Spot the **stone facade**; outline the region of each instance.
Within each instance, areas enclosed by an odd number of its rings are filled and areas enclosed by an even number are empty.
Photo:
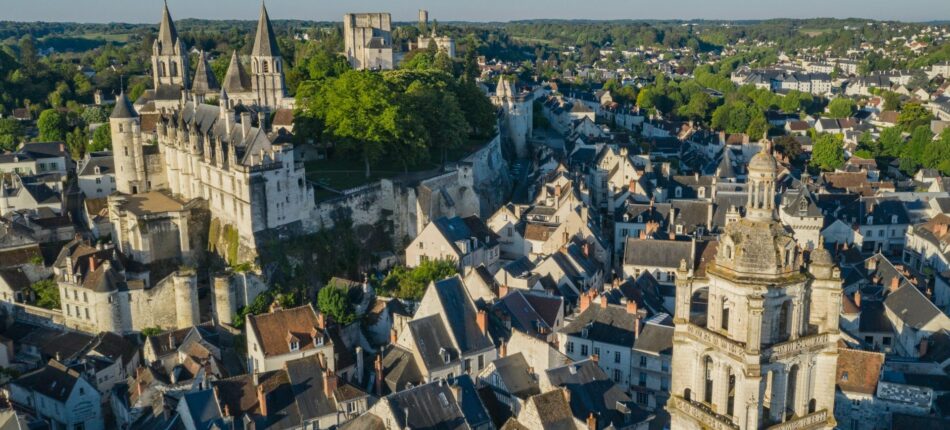
[[[355,69],[389,70],[394,68],[394,51],[392,37],[391,15],[387,13],[351,13],[345,15],[343,20],[344,28],[343,34],[345,54],[351,66]]]
[[[766,151],[762,151],[750,161],[749,192],[746,217],[726,226],[720,240],[715,261],[707,267],[705,278],[697,277],[683,262],[677,274],[671,396],[667,404],[673,429],[757,429],[779,424],[778,428],[834,428],[833,416],[835,388],[833,376],[836,366],[840,300],[840,271],[823,248],[814,251],[807,271],[803,270],[799,245],[775,218],[775,194],[776,160]],[[702,288],[707,290],[708,302],[706,312],[690,312],[694,297]]]
[[[528,142],[533,136],[533,95],[529,93],[524,94],[515,92],[510,81],[502,76],[499,80],[492,102],[502,110],[500,129],[501,137],[512,145],[518,158],[526,158],[529,154]]]

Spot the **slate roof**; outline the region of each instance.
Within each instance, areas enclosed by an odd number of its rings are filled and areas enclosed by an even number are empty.
[[[941,315],[941,311],[914,286],[909,284],[901,287],[896,291],[890,293],[884,301],[884,305],[900,319],[906,324],[915,329],[919,329],[934,319]]]
[[[408,327],[416,344],[417,351],[427,369],[431,372],[458,363],[461,354],[456,350],[451,338],[442,321],[437,314],[409,321]],[[448,361],[444,360],[447,356]]]
[[[408,384],[416,385],[424,380],[411,352],[397,346],[393,346],[384,353],[383,360],[383,372],[385,385],[389,392],[396,392],[406,389]]]
[[[540,389],[536,377],[529,372],[530,368],[523,354],[521,352],[496,359],[493,364],[497,373],[510,394],[523,399],[540,393]]]
[[[481,330],[476,322],[477,311],[469,298],[466,290],[459,277],[455,276],[434,283],[434,287],[438,295],[448,325],[448,329],[452,331],[455,340],[462,354],[493,348],[494,346],[488,338]]]
[[[251,87],[251,82],[249,76],[240,62],[234,50],[224,79],[221,85],[223,90],[222,95],[226,95],[226,93],[241,93],[250,91]]]
[[[542,425],[545,430],[572,430],[576,428],[570,402],[563,389],[556,389],[531,397],[528,401],[534,404],[539,416]],[[505,428],[519,428],[524,427],[518,424],[519,427],[506,424]]]
[[[8,268],[0,268],[0,278],[14,291],[22,291],[32,286],[29,279],[20,267],[10,267]]]
[[[315,355],[290,361],[285,364],[285,368],[301,420],[308,420],[337,413],[337,406],[335,399],[327,396],[324,390],[324,369],[320,364],[320,358]]]
[[[123,90],[116,100],[116,103],[110,116],[110,118],[117,119],[128,119],[137,117],[138,115],[132,106],[129,100]]]
[[[221,88],[208,63],[206,53],[203,51],[198,54],[198,64],[197,64],[195,77],[192,83],[192,92],[199,94],[210,94],[219,92]]]
[[[442,380],[418,386],[392,394],[381,400],[387,402],[394,416],[395,426],[399,428],[406,428],[436,430],[467,430],[469,427],[462,410],[456,400],[451,388]]]
[[[13,383],[21,387],[34,391],[59,402],[65,402],[72,392],[73,388],[81,376],[77,371],[68,368],[63,364],[55,360],[50,360],[46,366],[17,378]]]
[[[570,393],[570,405],[573,416],[585,423],[590,413],[596,414],[598,428],[605,428],[611,425],[622,427],[630,424],[626,418],[635,410],[639,410],[619,386],[613,382],[597,364],[590,360],[586,360],[546,370],[550,383],[554,386],[566,388]]]
[[[88,158],[78,173],[78,176],[93,175],[105,175],[115,173],[114,163],[114,159],[111,153],[100,153],[100,155],[95,155]],[[100,173],[96,173],[96,169],[97,167]]]
[[[634,345],[634,349],[659,355],[672,355],[673,341],[673,333],[674,329],[672,326],[659,324],[651,322],[646,322],[643,326],[641,333],[637,337]]]
[[[588,339],[596,341],[630,348],[634,346],[636,335],[634,331],[634,319],[624,306],[609,305],[605,308],[597,303],[591,303],[589,307],[564,326],[559,331],[569,336]],[[586,330],[587,336],[583,336]]]
[[[168,9],[167,4],[163,7],[162,18],[159,30],[159,34],[157,40],[160,45],[160,55],[175,55],[175,46],[179,39],[175,26]]]
[[[681,260],[685,259],[690,268],[694,266],[694,250],[692,241],[680,241],[645,239],[640,239],[627,236],[624,253],[624,265],[642,266],[654,268],[678,268]]]

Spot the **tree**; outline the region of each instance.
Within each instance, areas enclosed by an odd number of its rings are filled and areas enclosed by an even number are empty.
[[[880,135],[877,146],[878,150],[875,155],[878,157],[897,157],[901,153],[904,141],[900,127],[891,127],[883,130]]]
[[[828,106],[828,117],[833,118],[846,118],[851,116],[854,110],[855,105],[853,100],[843,97],[838,97],[831,101]]]
[[[345,326],[355,321],[357,317],[354,311],[347,295],[347,291],[342,287],[331,283],[319,290],[317,302],[319,310],[324,314],[328,316],[338,323]]]
[[[886,111],[897,111],[901,109],[900,95],[894,92],[890,91],[885,91],[883,95],[883,109]]]
[[[57,310],[61,310],[60,293],[57,282],[52,279],[46,279],[37,282],[31,285],[31,289],[35,295],[36,299],[35,305],[46,309]]]
[[[399,121],[403,114],[396,103],[393,91],[387,86],[380,74],[368,71],[360,71],[350,70],[326,85],[320,93],[323,96],[308,100],[313,104],[305,108],[314,110],[323,120],[326,127],[326,134],[344,151],[359,155],[364,161],[366,178],[371,176],[370,166],[386,152],[387,145],[397,140],[400,134]]]
[[[810,165],[825,171],[832,171],[843,166],[845,161],[844,154],[843,139],[841,135],[835,134],[821,134],[814,143]]]
[[[87,135],[84,129],[77,127],[71,132],[68,132],[65,137],[65,143],[70,152],[71,156],[75,159],[79,159],[87,151],[88,139]]]
[[[415,119],[418,130],[428,147],[437,151],[443,165],[446,161],[446,155],[448,151],[461,147],[465,141],[467,125],[464,115],[454,94],[450,91],[427,85],[419,81],[414,81],[400,98],[405,101],[403,111],[408,116]],[[414,150],[418,146],[410,143],[410,150]]]
[[[906,132],[910,132],[921,126],[929,126],[933,117],[932,113],[919,103],[909,103],[904,106],[899,115],[898,120],[898,125]]]
[[[19,121],[13,118],[2,118],[0,121],[0,152],[5,151],[11,151],[15,150],[17,145],[23,137],[24,133]]]
[[[769,128],[769,123],[762,112],[758,112],[751,120],[747,128],[746,133],[751,139],[765,138]]]
[[[399,298],[409,300],[420,300],[423,296],[427,287],[431,282],[441,280],[458,274],[456,264],[453,260],[427,260],[422,262],[417,267],[410,269],[399,265],[391,271],[382,282],[382,289]]]
[[[41,113],[37,122],[37,127],[39,131],[39,139],[46,142],[59,141],[64,141],[67,130],[67,122],[64,115],[54,109],[47,109]]]
[[[155,336],[162,333],[163,329],[159,326],[155,326],[151,327],[147,327],[142,329],[141,331],[141,335],[145,338]]]
[[[496,109],[491,102],[473,81],[468,81],[460,82],[456,89],[457,93],[457,100],[468,124],[469,128],[469,133],[478,137],[488,137],[494,133],[497,122],[496,114]]]
[[[98,106],[89,106],[91,107],[84,108],[80,116],[84,123],[89,124],[96,124],[101,123],[108,122],[109,116],[107,112],[102,108]]]
[[[104,123],[95,129],[93,133],[92,142],[88,148],[89,152],[107,151],[112,149],[111,134],[110,123]]]
[[[793,160],[799,157],[802,153],[802,148],[800,142],[795,137],[786,135],[777,138],[774,142],[776,152],[778,152],[785,155],[788,159]]]

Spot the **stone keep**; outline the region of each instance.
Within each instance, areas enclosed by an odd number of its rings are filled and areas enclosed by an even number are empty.
[[[533,125],[533,98],[522,94],[516,94],[511,83],[508,79],[501,77],[498,82],[495,95],[492,99],[493,103],[501,109],[502,113],[500,131],[504,139],[512,144],[519,158],[529,157],[528,140],[532,137]]]
[[[840,273],[826,250],[820,246],[813,252],[808,270],[803,270],[801,249],[792,236],[774,217],[777,162],[767,149],[750,160],[747,214],[727,224],[720,238],[715,261],[709,264],[704,277],[696,276],[683,262],[676,275],[676,302],[671,397],[667,405],[674,429],[750,429],[778,427],[784,429],[832,429],[835,425],[833,415],[840,298]],[[708,303],[705,310],[693,300],[701,296],[703,288],[707,290]]]

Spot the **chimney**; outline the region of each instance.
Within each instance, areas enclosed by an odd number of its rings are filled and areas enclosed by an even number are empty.
[[[498,298],[502,298],[508,295],[509,289],[508,285],[504,284],[500,284],[498,288]]]
[[[501,342],[499,346],[499,358],[503,358],[507,356],[507,346],[506,342],[504,338],[501,338],[500,341]]]
[[[355,377],[359,384],[362,384],[364,380],[364,358],[363,349],[360,345],[355,348],[356,362],[356,373]]]
[[[555,187],[555,197],[560,198],[562,191],[562,187],[560,184],[556,184]]]
[[[588,258],[590,257],[590,247],[589,243],[585,242],[582,247],[584,256]]]
[[[638,338],[640,330],[641,324],[641,319],[639,315],[636,315],[634,319],[634,330],[635,338]]]
[[[586,294],[581,294],[580,301],[580,312],[584,312],[589,307],[591,300],[591,299],[590,295]]]
[[[375,363],[375,375],[376,377],[375,384],[376,396],[382,396],[383,373],[382,354],[381,352],[376,358]]]
[[[889,290],[892,292],[894,292],[899,288],[900,282],[899,278],[895,275],[891,280],[891,282]]]
[[[591,361],[595,363],[599,363],[599,355],[597,354],[592,354],[590,357]]]
[[[918,351],[919,357],[923,357],[927,354],[928,350],[929,338],[925,338],[920,341],[920,342],[918,346]]]
[[[95,255],[90,255],[89,258],[89,273],[93,272],[95,271],[97,266],[95,258]]]
[[[608,302],[606,295],[601,295],[600,298],[600,305],[602,309],[606,309],[607,308]]]
[[[267,417],[268,415],[267,395],[265,394],[263,385],[257,385],[257,393],[259,405],[260,413],[262,417]]]
[[[226,403],[223,408],[223,415],[225,418],[230,417],[230,414],[229,407]]]
[[[391,328],[390,333],[390,343],[392,344],[396,344],[398,339],[398,332],[395,328]]]
[[[854,302],[856,306],[860,309],[861,305],[861,298],[862,298],[861,294],[860,289],[859,290],[855,292],[853,299]]]
[[[597,430],[597,418],[595,417],[593,412],[591,412],[588,417],[587,420],[587,424],[588,430]]]
[[[629,314],[633,315],[637,315],[638,313],[638,306],[635,300],[631,299],[627,299],[629,300],[626,300],[626,309]]]
[[[332,398],[333,394],[337,387],[337,375],[333,372],[328,369],[324,373],[323,383],[325,395],[329,398]]]
[[[636,188],[636,184],[635,180],[631,179],[628,186],[628,191],[631,193],[635,193]]]
[[[251,114],[248,112],[242,112],[240,115],[241,120],[241,124],[242,138],[246,139],[251,127]]]
[[[316,316],[317,318],[317,328],[323,331],[326,327],[326,319],[325,315],[321,312],[317,312]]]
[[[487,334],[488,323],[488,319],[487,312],[483,310],[479,310],[476,317],[476,321],[480,330],[483,335]]]

